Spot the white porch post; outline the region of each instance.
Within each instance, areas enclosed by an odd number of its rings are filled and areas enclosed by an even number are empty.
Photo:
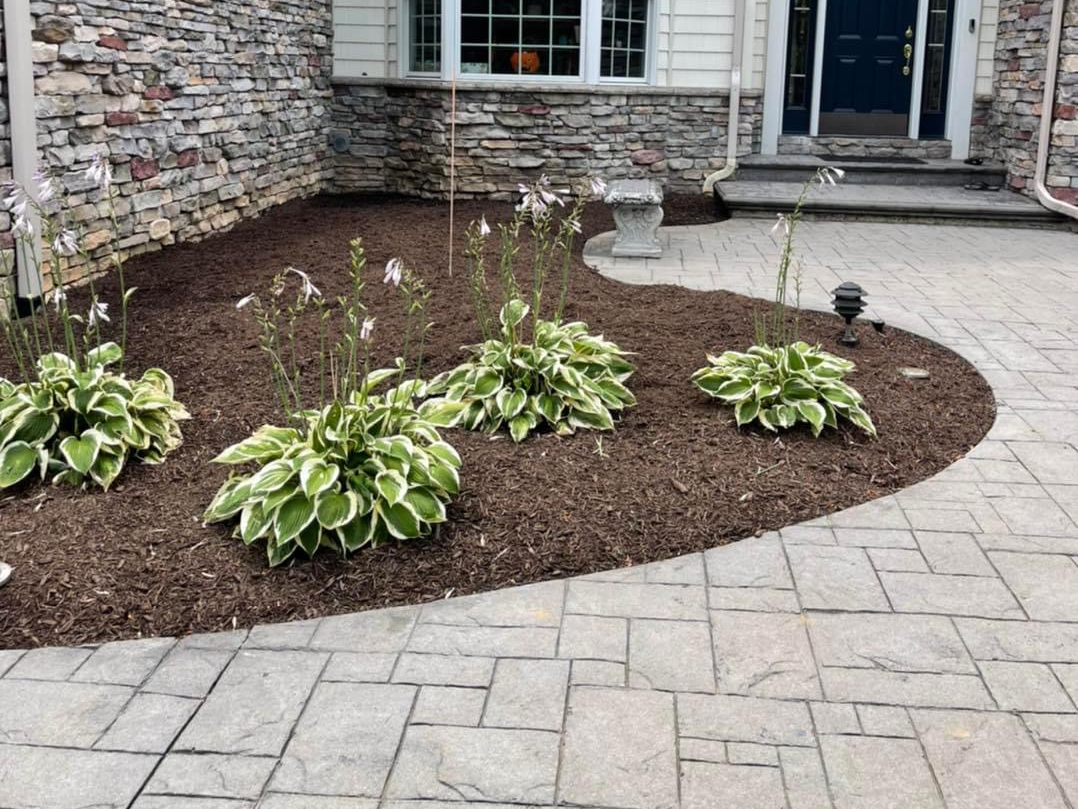
[[[37,193],[32,180],[37,168],[36,116],[34,98],[34,83],[31,44],[32,23],[29,0],[4,0],[4,18],[8,79],[8,100],[10,123],[13,179],[32,193]],[[20,244],[16,254],[16,274],[17,294],[21,297],[33,299],[43,294],[42,278],[36,268],[40,266],[41,254],[40,239],[34,239],[30,245]],[[31,214],[35,234],[40,234],[41,228],[36,214]]]
[[[921,102],[923,90],[924,69],[928,20],[928,0],[919,0],[915,28],[915,36],[912,71],[910,111],[908,123],[908,137],[914,140],[918,139],[920,132]]]
[[[761,154],[774,155],[778,153],[778,142],[781,128],[785,79],[785,68],[790,0],[770,0],[767,20],[768,30],[766,44],[766,56],[764,102],[761,145]]]

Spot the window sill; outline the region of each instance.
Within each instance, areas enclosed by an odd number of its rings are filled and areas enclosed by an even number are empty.
[[[622,81],[602,84],[590,84],[578,81],[530,81],[524,82],[483,78],[460,77],[456,83],[458,90],[468,91],[531,92],[575,94],[620,95],[626,94],[663,96],[674,95],[689,95],[697,97],[725,97],[730,95],[729,88],[688,87],[682,86],[669,87]],[[450,90],[451,82],[447,80],[417,76],[402,78],[350,77],[335,76],[332,80],[333,85],[379,86],[415,89]],[[760,91],[747,91],[742,96],[758,95]]]

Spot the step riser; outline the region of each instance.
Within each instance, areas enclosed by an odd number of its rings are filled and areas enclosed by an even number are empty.
[[[1002,186],[1005,181],[1005,173],[990,170],[952,171],[875,170],[862,167],[845,167],[841,164],[835,164],[846,172],[843,182],[856,185],[952,186],[961,187],[971,183]],[[738,169],[736,179],[740,181],[785,182],[802,182],[816,169],[799,167],[766,167],[747,166]]]
[[[819,207],[807,205],[802,210],[804,218],[828,221],[859,221],[980,225],[995,227],[1041,227],[1055,229],[1068,229],[1068,224],[1049,212],[1024,214],[1009,213],[1001,214],[988,211],[973,213],[969,211],[953,212],[928,212],[923,209],[901,208],[885,211],[867,211],[853,207]],[[738,203],[731,205],[723,203],[732,218],[752,218],[773,219],[777,213],[789,214],[792,210],[792,205]]]

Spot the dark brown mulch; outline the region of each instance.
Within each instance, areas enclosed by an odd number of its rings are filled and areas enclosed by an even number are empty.
[[[995,413],[990,390],[970,366],[947,350],[904,333],[861,328],[862,347],[838,350],[839,325],[833,316],[804,315],[803,335],[858,361],[853,377],[880,429],[878,441],[846,428],[815,441],[802,429],[781,436],[733,427],[730,411],[714,404],[687,382],[708,351],[746,347],[753,339],[751,312],[761,303],[723,292],[701,293],[671,286],[624,286],[574,266],[570,313],[637,354],[638,372],[630,382],[640,401],[611,434],[532,438],[522,445],[452,430],[448,435],[464,456],[463,490],[438,538],[365,551],[344,562],[331,555],[270,571],[261,548],[245,549],[224,526],[203,527],[199,516],[228,472],[207,461],[263,423],[279,421],[251,320],[233,304],[287,264],[307,269],[328,296],[343,289],[347,242],[362,233],[372,262],[367,299],[378,319],[379,361],[391,360],[400,323],[397,302],[381,284],[381,266],[394,254],[420,269],[435,293],[429,370],[441,371],[461,360],[460,346],[477,341],[461,276],[446,278],[447,206],[392,198],[326,198],[288,204],[221,237],[131,261],[128,276],[138,287],[131,331],[131,368],[160,363],[172,373],[194,419],[185,425],[186,444],[161,467],[132,466],[109,494],[35,486],[0,499],[0,557],[16,567],[15,579],[0,591],[0,646],[32,646],[226,629],[422,601],[675,557],[818,516],[901,489],[946,467],[983,437]],[[711,200],[672,200],[670,224],[709,221]],[[459,205],[459,223],[484,213],[506,215],[509,206],[470,202]],[[587,211],[586,233],[609,229],[609,212],[597,206]],[[900,365],[929,368],[932,380],[912,383],[895,373]]]

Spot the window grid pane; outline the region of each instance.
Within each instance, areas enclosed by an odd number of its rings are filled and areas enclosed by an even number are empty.
[[[462,73],[529,76],[580,76],[581,0],[465,0],[462,4],[461,26],[460,67]]]
[[[412,0],[410,25],[411,31],[410,68],[411,72],[438,73],[441,69],[441,0]]]
[[[601,76],[605,78],[621,78],[644,79],[646,68],[648,0],[604,0],[602,9],[601,66]]]

